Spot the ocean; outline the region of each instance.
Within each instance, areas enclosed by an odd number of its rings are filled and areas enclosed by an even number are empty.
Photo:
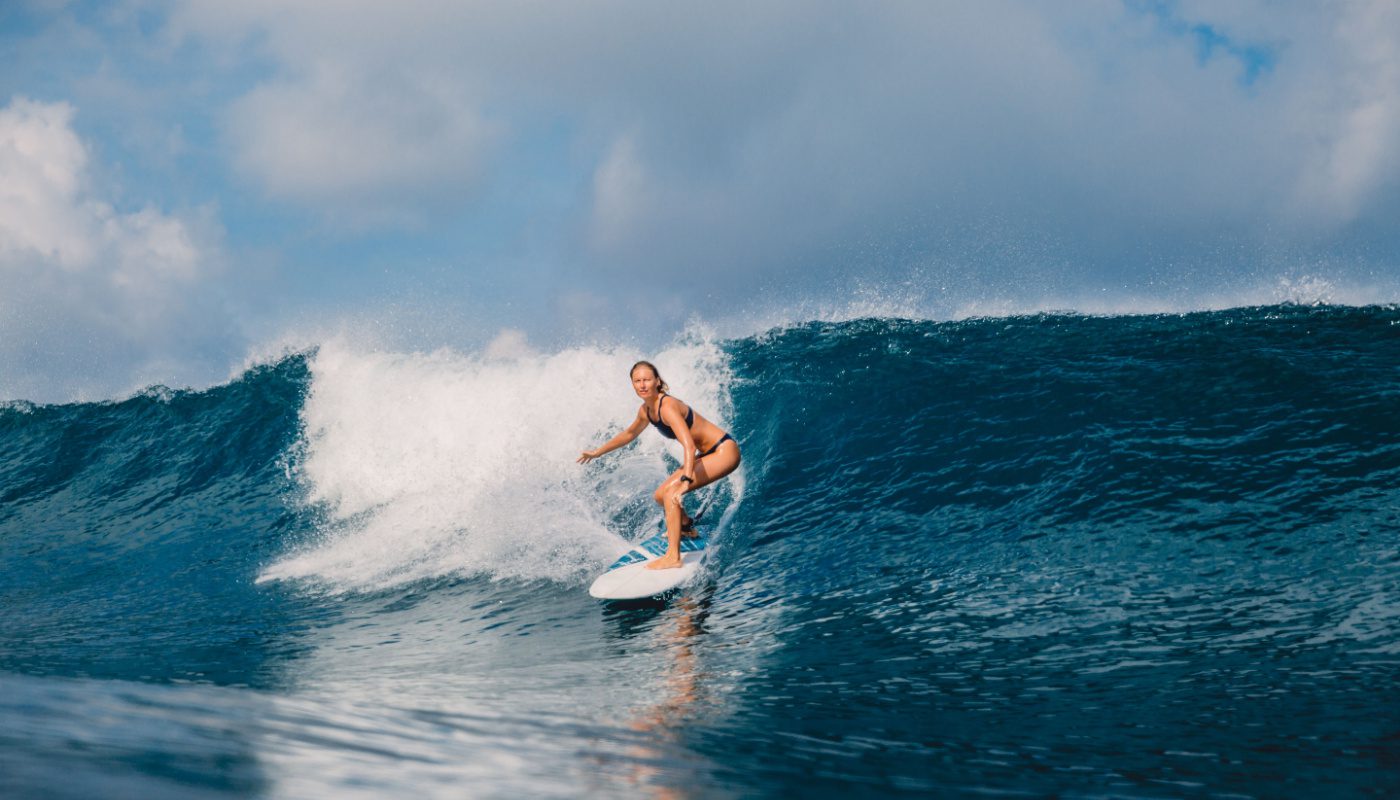
[[[157,388],[109,402],[41,406],[13,398],[0,408],[0,796],[27,797],[843,797],[848,796],[1355,797],[1400,795],[1400,308],[1284,305],[1177,314],[1043,314],[936,321],[882,318],[796,323],[729,340],[691,330],[653,352],[590,344],[548,352],[389,352],[335,339],[255,365],[225,384],[198,391]],[[743,468],[693,501],[717,548],[698,582],[661,601],[608,606],[587,596],[590,579],[661,520],[650,491],[675,464],[675,445],[649,430],[634,446],[582,467],[573,460],[629,422],[637,407],[626,369],[643,356],[656,362],[676,395],[731,432],[743,447]]]

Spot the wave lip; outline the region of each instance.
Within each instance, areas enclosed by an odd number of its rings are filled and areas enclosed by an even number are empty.
[[[1373,277],[1367,281],[1291,270],[1282,274],[1240,279],[1231,285],[1148,285],[1144,287],[1105,285],[1094,288],[1038,288],[1035,279],[1003,288],[965,285],[965,281],[922,275],[899,283],[859,284],[846,290],[828,292],[820,298],[754,298],[752,306],[735,316],[715,323],[731,341],[739,341],[813,323],[839,324],[869,319],[951,322],[1047,315],[1113,317],[1131,317],[1239,311],[1272,307],[1358,308],[1400,305],[1400,283]]]

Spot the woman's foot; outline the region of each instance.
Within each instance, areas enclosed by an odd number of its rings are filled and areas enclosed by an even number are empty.
[[[694,526],[694,520],[688,516],[685,516],[680,527],[682,538],[699,538]]]
[[[678,568],[682,566],[682,561],[678,552],[673,558],[669,553],[648,562],[645,565],[647,569],[667,569]]]

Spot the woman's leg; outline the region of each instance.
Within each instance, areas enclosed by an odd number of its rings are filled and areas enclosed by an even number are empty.
[[[680,551],[681,525],[681,519],[684,513],[680,501],[682,493],[678,487],[672,485],[668,490],[663,502],[665,515],[668,544],[666,553],[645,565],[650,569],[678,568],[683,564]]]
[[[664,516],[665,510],[666,497],[678,482],[681,473],[678,469],[662,483],[654,492],[653,499],[663,510]],[[693,521],[681,506],[681,527],[683,535],[694,538],[695,534],[693,530]]]
[[[725,477],[736,469],[741,462],[741,457],[737,443],[732,440],[725,441],[714,453],[697,458],[695,468],[695,483],[688,491],[694,491]],[[653,495],[655,502],[664,508],[665,498],[671,488],[679,484],[679,480],[683,472],[683,468],[679,468],[672,473],[658,486]]]
[[[734,471],[742,461],[739,446],[734,440],[730,439],[721,444],[715,452],[697,459],[695,471],[695,483],[688,491],[693,491],[715,482],[725,477]],[[680,478],[677,472],[676,479]]]
[[[680,549],[681,525],[686,516],[680,500],[687,490],[679,480],[683,470],[677,470],[662,483],[654,494],[654,498],[662,505],[665,512],[668,540],[668,549],[665,555],[648,563],[647,568],[658,569],[679,567],[682,563]],[[723,443],[715,452],[697,459],[695,466],[695,483],[688,490],[693,491],[721,479],[734,471],[742,460],[737,444],[731,440]]]

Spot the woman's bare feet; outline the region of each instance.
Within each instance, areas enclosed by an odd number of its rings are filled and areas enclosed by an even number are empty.
[[[645,565],[647,569],[667,569],[678,568],[682,566],[682,560],[678,552],[673,558],[669,553],[648,562]]]

